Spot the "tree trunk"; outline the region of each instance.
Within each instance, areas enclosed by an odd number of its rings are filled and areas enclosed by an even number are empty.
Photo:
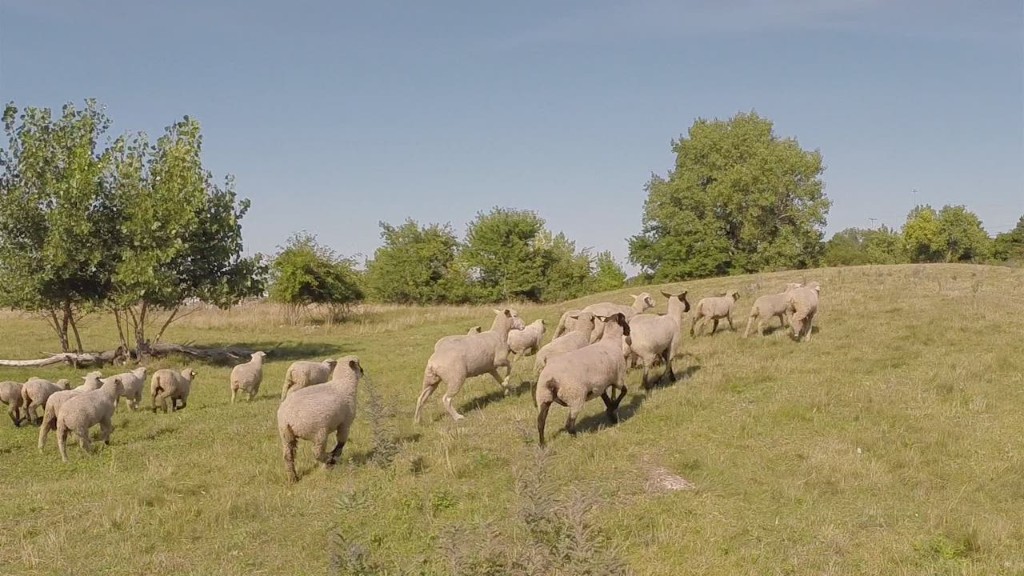
[[[69,303],[65,303],[65,314],[75,339],[76,347],[76,352],[80,354],[83,352],[83,349],[80,336],[74,316],[74,312],[73,309]]]

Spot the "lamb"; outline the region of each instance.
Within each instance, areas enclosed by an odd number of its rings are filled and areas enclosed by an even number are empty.
[[[442,381],[447,382],[447,389],[442,401],[447,412],[456,421],[465,418],[452,407],[452,399],[459,391],[467,378],[489,373],[507,393],[508,372],[504,380],[499,376],[498,367],[509,367],[508,357],[509,353],[508,335],[514,321],[513,311],[508,309],[494,310],[495,317],[490,329],[479,334],[462,336],[462,340],[454,341],[434,351],[428,360],[424,372],[422,387],[415,410],[414,421],[419,424],[422,406],[437,388]]]
[[[306,361],[297,361],[292,363],[287,370],[281,396],[282,402],[286,398],[289,392],[325,382],[329,380],[336,366],[336,359],[326,359],[320,362]]]
[[[165,414],[169,411],[167,401],[170,400],[170,411],[183,410],[187,405],[187,401],[192,383],[196,374],[192,369],[186,368],[179,372],[171,369],[161,369],[154,372],[151,378],[151,393],[152,411],[156,414],[158,401]],[[181,405],[176,405],[180,399]]]
[[[123,385],[118,377],[109,378],[99,389],[81,393],[69,399],[62,405],[57,413],[57,423],[58,447],[63,462],[67,462],[66,441],[70,432],[74,431],[78,437],[80,446],[87,452],[91,452],[91,442],[89,436],[89,428],[99,423],[101,429],[101,437],[105,444],[110,445],[110,436],[113,428],[112,419],[118,400],[123,391]]]
[[[735,290],[729,290],[724,295],[703,298],[696,305],[690,328],[691,337],[695,336],[695,326],[699,324],[702,331],[708,320],[713,321],[711,335],[715,334],[720,318],[726,318],[729,324],[730,330],[735,330],[731,317],[736,303],[739,298],[739,292]]]
[[[29,422],[34,424],[39,422],[37,415],[36,409],[40,407],[45,408],[45,404],[50,395],[61,390],[68,390],[70,387],[70,382],[66,379],[60,379],[56,383],[36,377],[32,377],[21,386],[22,403],[23,408],[27,413],[27,418]]]
[[[0,402],[8,406],[8,413],[15,427],[19,427],[22,419],[27,417],[27,413],[22,409],[23,405],[23,401],[21,393],[22,385],[21,383],[9,381],[0,382]]]
[[[622,313],[616,313],[611,316],[598,318],[605,326],[600,341],[550,358],[542,370],[537,381],[535,399],[538,410],[537,427],[540,447],[545,445],[544,431],[548,412],[552,403],[556,402],[570,409],[565,428],[572,436],[576,435],[575,422],[586,401],[600,396],[605,404],[607,417],[612,424],[618,422],[617,409],[627,391],[625,384],[626,366],[622,351],[622,341],[631,335],[630,326]],[[619,389],[618,395],[613,399],[608,393],[608,388]]]
[[[763,295],[755,300],[752,306],[744,334],[744,338],[748,337],[754,320],[758,320],[757,329],[759,335],[763,335],[764,324],[772,317],[778,317],[780,321],[780,327],[784,328],[787,324],[787,314],[789,309],[788,296],[789,291],[802,286],[802,283],[788,283],[784,292],[776,294]]]
[[[596,303],[583,308],[583,310],[592,313],[596,317],[605,317],[610,316],[616,313],[622,313],[628,322],[634,315],[642,313],[648,309],[655,307],[655,304],[651,295],[646,292],[641,292],[640,294],[632,295],[634,302],[629,306],[607,302]],[[595,342],[601,338],[605,324],[602,322],[597,322],[590,342]]]
[[[122,395],[125,399],[125,403],[130,409],[134,411],[138,410],[141,402],[143,393],[147,368],[145,367],[138,367],[131,371],[118,374],[108,378],[117,378],[121,380],[124,390]],[[103,379],[104,382],[108,379]]]
[[[278,431],[281,439],[286,470],[290,481],[295,483],[298,479],[294,462],[298,439],[310,440],[313,444],[315,459],[329,469],[335,465],[347,440],[356,412],[358,381],[364,374],[357,357],[347,356],[338,360],[330,381],[320,384],[292,391],[280,405],[277,412]],[[325,455],[327,438],[330,433],[336,433],[336,446],[330,453]]]
[[[796,288],[787,292],[787,301],[789,306],[790,320],[793,337],[798,341],[809,341],[811,336],[813,319],[817,310],[819,301],[820,283],[812,282],[802,287]]]
[[[231,402],[235,402],[236,394],[240,390],[248,394],[248,401],[251,402],[258,392],[262,380],[263,368],[263,363],[266,353],[262,351],[258,351],[251,354],[251,359],[249,362],[237,365],[232,370],[230,376]]]
[[[86,392],[97,390],[105,383],[101,379],[102,373],[94,370],[83,377],[85,383],[73,389],[58,391],[49,396],[45,404],[43,417],[38,437],[38,449],[42,451],[49,431],[57,429],[57,416],[61,407],[69,400]]]
[[[630,350],[643,362],[642,384],[645,389],[649,389],[648,374],[655,361],[659,358],[666,364],[665,374],[672,382],[676,379],[671,360],[677,355],[680,340],[683,314],[689,311],[690,306],[686,298],[687,290],[677,294],[662,293],[668,300],[668,310],[666,315],[638,314],[629,321],[631,332]]]
[[[543,319],[538,319],[520,330],[511,330],[508,334],[508,345],[510,352],[518,356],[526,356],[537,353],[544,335],[546,327]]]

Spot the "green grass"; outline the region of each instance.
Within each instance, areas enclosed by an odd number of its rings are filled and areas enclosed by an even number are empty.
[[[685,338],[676,368],[688,378],[643,394],[638,371],[631,372],[620,425],[606,427],[600,401],[587,404],[576,439],[561,431],[565,409],[552,408],[546,453],[536,447],[535,410],[527,393],[502,397],[488,375],[470,380],[455,403],[468,418],[455,425],[432,396],[421,427],[411,423],[424,365],[436,338],[490,322],[490,307],[370,308],[346,324],[291,327],[271,305],[195,313],[168,329],[167,341],[278,347],[269,359],[260,396],[253,403],[229,404],[228,367],[193,364],[199,374],[186,411],[168,414],[118,412],[112,442],[90,456],[71,446],[68,465],[61,462],[52,437],[42,454],[35,449],[37,429],[0,422],[0,574],[500,574],[509,573],[678,575],[683,574],[1024,574],[1024,353],[1024,271],[962,264],[829,269],[725,278],[664,286],[688,288],[691,301],[728,287],[741,290],[736,334],[721,326],[716,337]],[[374,463],[368,387],[360,388],[360,413],[339,467],[329,472],[313,466],[308,443],[299,444],[299,484],[287,484],[274,419],[284,370],[293,359],[358,354],[380,399],[375,409],[378,447],[398,443],[392,463]],[[780,331],[763,338],[740,339],[752,298],[802,278],[822,282],[822,302],[811,342],[794,344]],[[9,312],[0,316],[0,358],[30,358],[52,353],[54,339],[41,321]],[[604,299],[628,302],[627,289],[557,306],[519,306],[527,321],[541,316],[553,327],[563,309]],[[114,347],[108,318],[88,319],[82,331],[90,349]],[[0,368],[0,379],[80,376],[85,370]],[[686,478],[693,490],[663,490],[656,479],[668,474]],[[183,366],[180,357],[153,366]],[[526,378],[533,359],[516,369]],[[666,302],[653,288],[661,312]]]

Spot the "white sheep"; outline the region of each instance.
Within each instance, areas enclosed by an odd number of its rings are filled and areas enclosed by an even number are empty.
[[[689,311],[690,306],[686,298],[687,290],[676,294],[661,292],[668,300],[668,309],[666,315],[646,314],[638,314],[629,321],[631,332],[630,350],[643,364],[642,386],[649,389],[648,374],[655,361],[660,358],[666,365],[665,373],[672,382],[676,379],[671,360],[677,355],[681,336],[683,314]]]
[[[107,379],[115,377],[121,380],[123,387],[122,397],[124,397],[126,405],[133,411],[138,410],[141,403],[145,384],[145,379],[147,368],[140,366],[128,372],[120,373],[102,380],[105,382]]]
[[[256,351],[251,354],[251,361],[237,365],[232,370],[230,376],[231,402],[235,402],[236,395],[240,390],[248,395],[248,401],[252,401],[258,392],[262,380],[263,370],[263,363],[266,353],[262,351]]]
[[[562,314],[553,333],[553,340],[559,338],[564,335],[574,331],[577,319],[582,311],[581,309],[569,309]]]
[[[589,312],[576,311],[575,315],[570,317],[572,329],[561,337],[552,340],[538,350],[535,356],[534,367],[534,373],[538,374],[544,367],[549,358],[574,350],[585,347],[591,343],[590,339],[593,332],[595,321],[594,315]]]
[[[123,386],[117,376],[108,379],[99,389],[81,393],[65,401],[56,414],[56,427],[59,449],[62,461],[67,462],[66,441],[70,432],[74,431],[78,437],[81,448],[87,452],[92,452],[88,429],[97,424],[101,426],[101,439],[109,446],[110,436],[113,428],[112,419],[119,397],[123,392]]]
[[[497,371],[499,367],[509,367],[509,349],[507,339],[514,320],[513,311],[507,309],[495,310],[495,318],[490,329],[479,334],[463,336],[461,340],[454,341],[435,350],[428,360],[424,372],[422,387],[415,410],[414,421],[420,422],[421,408],[443,380],[448,384],[442,402],[449,415],[455,420],[460,420],[465,417],[458,413],[452,405],[452,399],[459,391],[467,378],[489,373],[507,394],[508,372],[504,381]]]
[[[634,315],[642,313],[651,308],[655,307],[654,301],[650,294],[642,291],[639,295],[631,295],[635,301],[629,306],[608,302],[603,302],[586,306],[583,310],[591,313],[596,317],[607,317],[617,313],[622,313],[628,322]],[[591,342],[595,342],[600,339],[605,325],[603,322],[597,322],[591,338]]]
[[[708,320],[712,321],[711,335],[714,335],[721,318],[727,319],[731,331],[735,329],[731,318],[736,302],[739,298],[739,292],[735,290],[729,290],[724,295],[702,298],[695,307],[690,329],[690,335],[695,337],[695,327],[700,324],[699,329],[702,331]]]
[[[277,412],[278,431],[281,439],[286,470],[290,481],[294,482],[298,480],[294,462],[298,439],[304,439],[313,442],[314,458],[322,463],[326,469],[335,465],[348,438],[350,429],[355,417],[356,411],[358,381],[364,375],[357,356],[347,356],[338,360],[331,379],[327,382],[292,391],[280,405]],[[326,442],[331,433],[336,433],[336,446],[329,454],[325,454]]]
[[[811,282],[804,286],[790,290],[787,294],[787,299],[789,306],[790,322],[793,337],[798,341],[802,340],[809,341],[811,336],[813,319],[817,311],[819,300],[820,284],[816,282]]]
[[[22,419],[27,417],[26,411],[22,409],[23,403],[21,392],[22,384],[14,381],[5,381],[0,383],[0,402],[8,406],[8,413],[15,427],[19,427]]]
[[[187,401],[192,383],[196,374],[192,369],[187,368],[180,371],[169,369],[161,369],[154,372],[151,378],[151,396],[152,410],[155,414],[158,409],[157,405],[158,401],[165,414],[169,411],[167,401],[170,400],[170,411],[183,410],[187,405]],[[181,405],[177,405],[180,399]]]
[[[87,392],[98,390],[104,384],[101,379],[102,373],[94,370],[83,377],[84,383],[78,387],[68,390],[60,390],[50,395],[46,401],[38,438],[38,449],[42,451],[49,431],[57,429],[57,416],[62,405],[72,398]]]
[[[612,424],[617,422],[617,409],[627,391],[625,384],[626,366],[622,351],[622,341],[632,333],[623,313],[616,313],[611,316],[597,318],[605,325],[601,341],[549,358],[537,380],[535,399],[538,410],[537,428],[540,446],[546,445],[544,431],[548,412],[552,403],[556,402],[568,408],[569,413],[565,428],[572,435],[576,435],[575,422],[586,401],[599,396],[605,403],[607,417]],[[608,388],[619,390],[619,394],[613,398],[608,393]]]
[[[23,409],[27,410],[27,417],[30,423],[34,424],[39,422],[36,410],[38,408],[45,408],[45,404],[50,395],[61,390],[68,390],[70,387],[70,382],[66,379],[60,379],[56,383],[40,378],[32,377],[21,386],[22,403]]]
[[[282,401],[286,398],[289,392],[325,382],[329,380],[336,366],[336,359],[326,359],[320,362],[310,361],[295,361],[287,369],[281,396]]]
[[[471,327],[465,334],[460,334],[444,336],[436,341],[434,347],[435,352],[441,348],[449,344],[463,341],[467,336],[471,336],[482,333],[481,327],[479,325]],[[514,309],[508,309],[512,315],[512,323],[510,328],[510,332],[525,329],[525,324]]]
[[[543,319],[538,319],[521,329],[517,330],[510,330],[507,339],[510,353],[516,355],[516,359],[534,354],[539,350],[546,328],[545,323]]]
[[[744,334],[744,338],[748,337],[754,320],[757,320],[757,331],[759,335],[764,335],[764,325],[771,317],[778,317],[781,329],[787,325],[787,315],[789,310],[788,291],[801,287],[802,283],[789,283],[782,293],[764,295],[756,299],[752,306]]]

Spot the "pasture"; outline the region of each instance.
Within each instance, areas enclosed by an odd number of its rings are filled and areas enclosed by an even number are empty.
[[[603,300],[629,303],[627,294],[647,290],[664,313],[662,290],[687,289],[691,303],[720,290],[739,289],[735,333],[723,321],[714,337],[685,338],[675,367],[682,380],[643,392],[639,370],[631,370],[618,426],[606,426],[601,401],[588,402],[575,439],[562,431],[566,410],[554,405],[548,421],[548,449],[537,448],[534,408],[528,393],[532,357],[516,365],[517,393],[504,397],[488,375],[469,380],[454,403],[467,419],[453,423],[439,404],[443,388],[429,400],[422,426],[411,421],[425,363],[437,338],[492,321],[491,307],[367,307],[347,322],[333,325],[288,326],[283,311],[270,304],[197,312],[170,326],[165,341],[271,349],[258,398],[229,405],[228,367],[191,363],[198,374],[186,410],[165,415],[149,412],[148,378],[143,412],[117,411],[112,443],[89,456],[72,444],[68,464],[61,463],[53,434],[41,454],[35,446],[39,428],[0,421],[0,572],[6,575],[237,574],[703,574],[1024,574],[1024,270],[970,265],[905,265],[824,269],[730,277],[623,290],[550,306],[515,305],[524,320],[547,319],[547,342],[563,309]],[[358,354],[366,371],[351,439],[334,471],[314,467],[308,443],[299,443],[299,483],[287,483],[274,419],[285,369],[291,361]],[[778,330],[763,338],[741,338],[752,299],[804,279],[822,282],[821,303],[811,342],[795,343]],[[0,312],[0,358],[35,358],[53,351],[55,340],[42,322],[15,312]],[[112,321],[97,315],[84,321],[83,336],[90,350],[116,345]],[[80,378],[87,370],[0,368],[0,379],[23,381],[31,376]],[[184,358],[156,362],[151,367],[184,366]]]

